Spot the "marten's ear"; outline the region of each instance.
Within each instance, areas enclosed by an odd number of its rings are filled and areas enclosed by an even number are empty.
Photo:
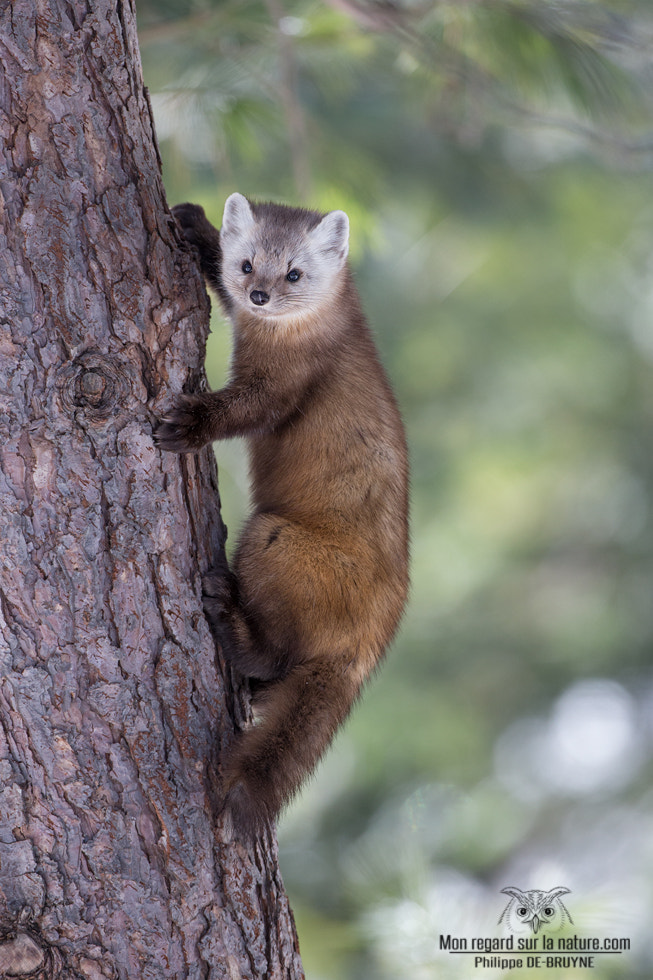
[[[242,234],[250,229],[254,225],[255,221],[249,202],[244,196],[238,193],[233,193],[227,199],[225,203],[221,233],[224,234]]]
[[[330,212],[322,218],[318,225],[310,233],[311,239],[320,251],[327,253],[332,253],[332,257],[337,259],[339,264],[343,264],[348,255],[349,233],[349,222],[347,214],[342,211],[338,210]]]

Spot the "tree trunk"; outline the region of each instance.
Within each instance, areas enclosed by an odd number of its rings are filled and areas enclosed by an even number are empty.
[[[152,406],[162,409],[176,391],[201,385],[209,304],[191,253],[181,248],[163,193],[149,106],[142,84],[133,7],[125,0],[0,0],[0,248],[0,792],[0,976],[112,978],[302,978],[292,917],[278,872],[273,835],[250,850],[216,836],[210,803],[220,749],[243,712],[240,699],[216,651],[202,612],[200,576],[224,544],[214,461],[210,451],[183,458],[157,452],[151,438]]]

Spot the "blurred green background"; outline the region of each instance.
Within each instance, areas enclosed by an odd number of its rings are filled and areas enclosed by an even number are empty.
[[[404,413],[412,455],[412,597],[402,630],[385,665],[312,782],[279,826],[280,856],[309,980],[431,980],[450,977],[649,978],[653,972],[653,719],[653,451],[653,9],[649,2],[373,0],[139,0],[143,71],[152,96],[169,202],[198,201],[217,225],[229,192],[349,211],[356,279]],[[439,949],[439,936],[501,936],[502,887],[545,889],[566,885],[570,935],[629,938],[629,951],[595,957],[593,969],[560,966],[506,971]],[[247,478],[240,446],[216,445],[225,520],[234,534],[245,511]],[[215,309],[206,367],[214,388],[226,377],[230,332]]]

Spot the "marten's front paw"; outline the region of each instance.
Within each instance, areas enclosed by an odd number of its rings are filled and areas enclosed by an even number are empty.
[[[209,222],[202,207],[191,203],[182,203],[173,207],[172,212],[185,240],[201,249],[203,245],[209,243],[217,236],[217,232]]]
[[[211,438],[207,422],[205,401],[201,395],[184,395],[178,397],[174,405],[162,418],[152,434],[156,445],[163,450],[183,453],[190,452],[195,452],[202,448]]]

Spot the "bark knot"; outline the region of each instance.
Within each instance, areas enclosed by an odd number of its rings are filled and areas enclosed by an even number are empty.
[[[59,390],[62,407],[67,414],[75,416],[80,409],[89,421],[102,422],[115,414],[116,409],[124,399],[127,382],[118,362],[108,356],[97,351],[85,351],[62,369],[59,381]]]
[[[81,373],[79,377],[79,387],[80,397],[93,407],[99,407],[105,399],[105,394],[107,386],[107,381],[105,376],[96,370],[89,370]]]

